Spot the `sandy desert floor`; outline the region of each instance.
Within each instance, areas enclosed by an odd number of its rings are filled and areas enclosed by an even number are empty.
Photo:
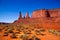
[[[60,40],[60,31],[57,33],[58,30],[46,29],[43,28],[42,29],[40,28],[40,29],[37,29],[37,28],[24,28],[22,27],[22,28],[20,28],[18,27],[18,29],[15,27],[15,28],[12,27],[13,28],[13,30],[10,28],[9,27],[6,27],[2,31],[0,31],[0,40]],[[11,34],[15,33],[15,36],[16,36],[15,38],[11,37]],[[6,35],[4,36],[4,32],[7,32],[8,34],[7,36]],[[11,29],[10,31],[7,32],[7,30]],[[10,33],[10,31],[14,31],[12,33]],[[21,35],[25,35],[21,38]],[[34,39],[34,38],[37,38],[37,39]],[[1,29],[4,27],[0,28]],[[8,29],[6,30],[6,28]],[[33,37],[33,36],[35,36]],[[23,38],[23,37],[25,37]],[[24,39],[24,38],[26,38]],[[49,31],[50,30],[50,31]],[[55,32],[56,31],[56,32]],[[30,39],[29,38],[30,38]]]

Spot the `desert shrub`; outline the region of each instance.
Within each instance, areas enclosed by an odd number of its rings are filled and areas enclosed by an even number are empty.
[[[55,30],[54,34],[60,36],[60,32],[56,31]]]
[[[34,30],[33,26],[32,28],[29,29]]]
[[[20,31],[20,28],[16,28],[17,31]]]
[[[29,26],[28,24],[24,25],[22,26],[27,29]]]
[[[20,38],[23,40],[28,40],[28,38],[26,34],[21,34],[23,35],[19,35],[19,39]]]
[[[14,27],[10,27],[10,29],[14,30]]]
[[[30,32],[28,29],[27,34],[31,34],[31,30]]]
[[[19,36],[19,38],[23,38],[26,37],[26,34],[23,34]]]
[[[13,38],[17,38],[15,33],[12,33],[10,37]]]
[[[13,33],[13,30],[10,28],[6,30],[8,33]]]
[[[5,32],[6,31],[10,28],[5,28]]]
[[[24,30],[24,34],[31,34],[31,31],[29,30]]]
[[[34,34],[39,35],[41,34],[36,32],[36,33]]]
[[[38,30],[33,30],[36,32],[41,32]]]
[[[51,29],[47,31],[51,32],[49,33],[54,33],[55,31],[56,30]]]
[[[46,35],[42,33],[38,30],[35,30],[35,34],[37,35],[41,35],[43,36]]]
[[[34,30],[35,32],[35,34],[39,35],[40,34],[39,30]]]
[[[43,32],[46,30],[44,28],[40,28],[40,31]]]
[[[34,35],[32,38],[34,40],[41,40],[39,38]]]
[[[4,32],[3,36],[4,34],[4,36],[8,36],[8,32]]]

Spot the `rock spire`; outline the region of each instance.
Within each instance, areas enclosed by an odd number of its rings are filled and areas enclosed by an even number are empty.
[[[29,15],[27,11],[25,17],[25,18],[29,18]]]
[[[22,14],[20,10],[19,15],[19,19],[21,19],[22,18]]]

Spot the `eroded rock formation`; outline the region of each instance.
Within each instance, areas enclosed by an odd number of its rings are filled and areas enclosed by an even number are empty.
[[[22,15],[20,11],[19,14],[19,18],[17,19],[21,19],[22,17]]]
[[[20,15],[18,20],[14,22],[14,24],[18,24],[22,23],[23,24],[29,24],[33,25],[33,24],[37,26],[38,24],[40,28],[41,26],[45,28],[49,28],[52,29],[52,28],[56,29],[60,29],[60,25],[59,27],[60,23],[60,9],[52,9],[46,10],[48,9],[43,9],[41,10],[36,10],[32,12],[32,17],[31,15],[30,19],[27,11],[26,14],[25,19],[24,17],[23,19],[20,11]],[[27,18],[27,19],[26,20],[26,18]]]
[[[26,14],[25,18],[29,18],[29,15],[27,11]]]

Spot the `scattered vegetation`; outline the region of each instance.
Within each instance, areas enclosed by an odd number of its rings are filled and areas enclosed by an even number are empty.
[[[13,33],[13,32],[11,28],[10,28],[6,30],[8,33]]]
[[[29,27],[29,25],[26,24],[26,25],[24,24],[24,25],[19,25],[17,26],[15,25],[15,26],[13,25],[13,27],[10,25],[10,27],[7,26],[6,27],[5,26],[3,31],[6,31],[4,32],[3,36],[8,36],[8,34],[12,34],[10,35],[11,38],[21,38],[22,40],[42,40],[39,38],[37,36],[41,35],[40,36],[44,36],[45,34],[44,33],[45,32],[45,29],[41,27],[41,28]],[[49,33],[52,33],[54,34],[60,36],[60,31],[57,31],[52,29],[48,30]],[[0,28],[0,31],[3,30]],[[33,36],[30,36],[30,35],[33,35]],[[20,33],[20,32],[22,32]],[[21,34],[19,35],[19,34]],[[15,30],[16,29],[16,30]],[[17,34],[18,34],[18,35]]]

